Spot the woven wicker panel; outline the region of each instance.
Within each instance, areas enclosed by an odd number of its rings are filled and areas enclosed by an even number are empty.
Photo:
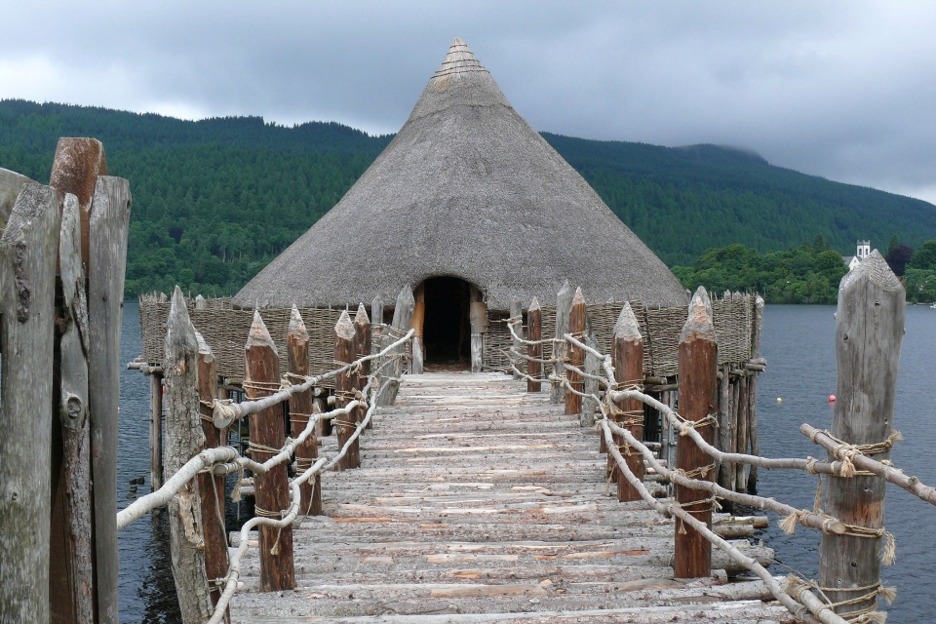
[[[488,310],[487,314],[488,330],[483,336],[483,367],[490,370],[509,371],[511,363],[509,356],[509,352],[512,346],[512,337],[506,322],[509,317],[508,313]]]
[[[194,302],[186,300],[186,304],[193,324],[211,348],[218,364],[218,375],[238,380],[244,377],[244,350],[253,317],[253,311],[231,309],[228,299],[227,305],[208,305],[202,309],[194,309]],[[314,308],[304,308],[299,310],[310,338],[310,374],[317,375],[334,369],[334,329],[342,310]],[[152,299],[140,299],[140,314],[143,333],[143,358],[153,364],[162,362],[164,355],[165,328],[170,306],[169,302]],[[286,343],[291,309],[281,308],[263,309],[260,314],[277,348],[281,372],[286,372]]]
[[[751,348],[753,321],[753,296],[736,294],[724,299],[712,301],[713,313],[713,323],[715,328],[718,344],[718,364],[738,363],[747,362],[751,357]]]
[[[687,309],[681,306],[666,308],[646,309],[644,314],[647,331],[644,335],[646,353],[646,347],[649,342],[649,363],[645,360],[645,370],[655,377],[667,377],[676,375],[678,367],[678,351],[679,335],[687,317]]]

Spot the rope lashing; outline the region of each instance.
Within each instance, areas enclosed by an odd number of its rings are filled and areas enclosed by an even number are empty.
[[[276,512],[265,510],[255,505],[255,515],[266,518],[281,520],[288,515],[288,510],[281,510]],[[275,556],[279,554],[279,544],[282,532],[284,527],[278,527],[276,539],[269,552],[270,554]]]

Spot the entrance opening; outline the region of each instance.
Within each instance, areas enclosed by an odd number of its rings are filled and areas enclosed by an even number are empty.
[[[425,351],[425,365],[430,366],[452,366],[460,368],[470,368],[470,332],[469,313],[471,288],[468,282],[455,277],[434,277],[426,280],[423,284],[425,300],[425,313],[423,331],[423,340]]]

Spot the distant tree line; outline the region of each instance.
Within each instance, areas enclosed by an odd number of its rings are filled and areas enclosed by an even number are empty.
[[[711,292],[720,294],[726,291],[755,292],[763,296],[767,303],[793,303],[836,304],[839,282],[848,270],[842,257],[820,234],[812,241],[783,251],[759,253],[741,244],[731,244],[725,247],[707,250],[693,265],[672,267],[673,272],[688,290],[701,285]],[[893,238],[884,257],[893,271],[904,283],[908,303],[936,302],[936,239],[928,240],[916,251]]]
[[[156,290],[168,292],[178,283],[187,293],[215,296],[232,294],[320,218],[341,198],[393,137],[372,135],[335,123],[312,122],[285,128],[257,117],[215,118],[195,122],[98,108],[0,99],[0,166],[47,183],[57,139],[62,136],[90,136],[104,142],[110,174],[130,179],[133,197],[127,261],[126,296]],[[757,290],[773,301],[833,301],[841,268],[835,249],[850,249],[856,239],[895,240],[888,258],[906,267],[907,294],[920,300],[936,300],[930,266],[922,262],[926,255],[925,233],[936,231],[936,209],[927,202],[827,180],[772,166],[754,153],[708,145],[673,148],[617,141],[593,141],[543,133],[544,137],[588,182],[615,213],[688,285],[704,284],[713,290]]]

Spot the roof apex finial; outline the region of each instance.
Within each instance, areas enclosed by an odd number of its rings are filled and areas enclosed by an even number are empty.
[[[461,38],[456,36],[453,40],[446,56],[438,70],[433,74],[433,79],[435,79],[450,75],[476,71],[487,72],[469,48]]]

